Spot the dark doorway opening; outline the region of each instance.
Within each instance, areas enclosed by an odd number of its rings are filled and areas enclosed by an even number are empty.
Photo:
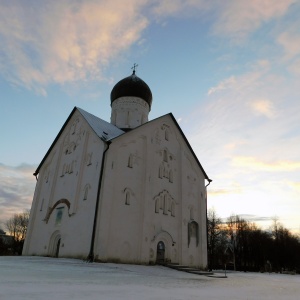
[[[161,240],[157,245],[157,251],[156,262],[159,264],[163,264],[165,261],[165,245]]]
[[[59,251],[61,239],[60,238],[57,242],[56,246],[55,257],[57,258],[59,255]]]

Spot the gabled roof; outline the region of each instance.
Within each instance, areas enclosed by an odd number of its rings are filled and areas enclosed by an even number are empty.
[[[114,138],[125,133],[123,131],[117,127],[112,124],[105,121],[91,114],[80,108],[76,107],[74,107],[74,108],[59,132],[49,149],[44,157],[33,175],[37,175],[38,174],[40,169],[43,164],[58,140],[68,123],[72,116],[74,115],[75,111],[78,111],[90,126],[95,133],[101,140],[106,141]]]
[[[74,107],[74,108],[59,132],[49,149],[41,162],[33,175],[37,175],[40,169],[61,135],[75,111],[78,111],[90,126],[95,133],[99,138],[105,142],[118,138],[121,135],[132,132],[148,124],[155,122],[167,116],[170,116],[181,135],[185,142],[195,159],[203,173],[205,177],[208,181],[211,181],[204,170],[201,164],[184,134],[175,118],[172,113],[167,114],[152,120],[137,127],[128,132],[125,132],[114,125],[103,120],[93,115],[78,107]]]
[[[103,120],[91,114],[80,108],[77,108],[77,109],[89,124],[99,138],[100,138],[104,141],[112,139],[120,135],[124,134],[124,131],[120,129],[114,125]]]
[[[174,123],[181,135],[189,149],[194,157],[205,177],[209,182],[212,181],[208,176],[202,166],[196,155],[186,137],[178,123],[172,113],[167,113],[169,114],[166,114],[157,118],[147,122],[137,127],[126,133],[135,132],[133,131],[137,130],[143,126],[148,126],[146,125],[157,121],[167,116],[170,116]]]

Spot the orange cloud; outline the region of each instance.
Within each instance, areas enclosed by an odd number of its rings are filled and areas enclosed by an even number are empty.
[[[103,70],[111,61],[115,59],[125,50],[140,39],[142,31],[147,27],[148,21],[140,12],[141,8],[145,5],[145,1],[136,0],[124,1],[120,0],[108,1],[79,1],[64,0],[57,2],[48,2],[44,5],[32,6],[30,10],[24,2],[0,3],[0,36],[2,40],[2,51],[7,60],[0,62],[0,69],[9,76],[9,80],[15,83],[37,91],[42,94],[46,94],[43,87],[50,83],[65,83],[79,80],[96,79],[103,79]]]
[[[232,161],[233,165],[242,168],[253,169],[251,170],[262,171],[274,172],[281,171],[291,171],[300,170],[300,162],[288,161],[280,161],[268,162],[262,161],[258,159],[255,157],[251,157],[237,156],[239,157],[234,157]]]
[[[266,99],[259,99],[250,102],[250,106],[256,114],[263,115],[269,118],[273,118],[276,116],[276,112],[274,108],[273,104],[270,100]]]

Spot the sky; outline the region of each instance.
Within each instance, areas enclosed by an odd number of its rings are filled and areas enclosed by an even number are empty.
[[[0,227],[5,227],[4,222],[14,214],[30,208],[36,183],[33,173],[43,158],[73,108],[77,106],[105,120],[110,121],[110,91],[118,81],[130,75],[133,64],[138,63],[137,75],[149,85],[153,95],[153,103],[149,118],[153,119],[171,112],[179,123],[207,174],[213,181],[208,188],[208,208],[214,208],[220,217],[225,218],[233,214],[238,214],[266,229],[271,225],[275,217],[286,227],[294,232],[300,232],[300,20],[300,0],[227,0],[81,0],[59,0],[54,1],[38,0],[0,0],[0,76],[1,134],[0,157]]]

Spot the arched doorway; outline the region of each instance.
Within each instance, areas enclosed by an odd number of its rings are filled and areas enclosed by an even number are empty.
[[[156,262],[160,264],[164,263],[165,259],[165,246],[164,242],[160,241],[157,245],[157,249]]]
[[[49,246],[48,255],[52,257],[59,257],[59,253],[61,241],[61,236],[59,231],[55,231],[52,235],[49,242]]]
[[[56,248],[55,255],[56,259],[59,255],[59,251],[60,247],[61,238],[59,238],[56,244]]]

